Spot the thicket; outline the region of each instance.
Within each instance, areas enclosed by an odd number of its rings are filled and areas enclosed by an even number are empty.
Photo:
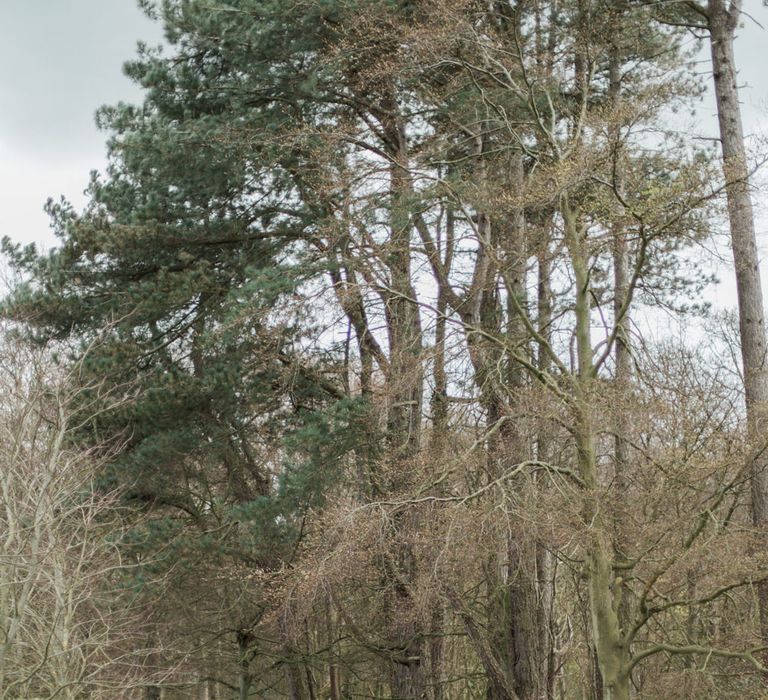
[[[741,3],[592,0],[146,0],[145,9],[166,27],[165,49],[143,48],[125,70],[145,90],[143,104],[103,107],[97,119],[109,137],[107,172],[93,175],[83,212],[62,201],[48,204],[60,245],[47,255],[4,241],[18,280],[2,306],[6,322],[42,350],[8,339],[15,380],[0,455],[0,698],[399,698],[517,700],[759,698],[768,686],[765,415],[768,396],[762,299],[733,53]],[[711,40],[723,155],[680,127],[706,87],[692,65],[702,42]],[[701,292],[710,283],[715,235],[728,229],[739,290],[739,320],[709,314]]]

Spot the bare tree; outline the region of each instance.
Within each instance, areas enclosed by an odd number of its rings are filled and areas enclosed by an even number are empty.
[[[135,611],[120,590],[120,578],[126,567],[116,546],[123,524],[116,494],[96,487],[97,469],[110,452],[103,447],[86,450],[73,445],[72,403],[83,398],[86,391],[57,370],[49,355],[8,337],[3,339],[0,354],[0,604],[0,698],[64,698],[99,697],[103,689],[132,685],[126,678],[116,681],[117,656],[135,679],[141,659],[132,656],[133,637],[137,633]]]

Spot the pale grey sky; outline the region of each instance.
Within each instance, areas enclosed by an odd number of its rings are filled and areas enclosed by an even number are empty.
[[[25,242],[36,241],[47,247],[54,243],[42,207],[48,197],[62,194],[79,206],[85,201],[82,193],[91,170],[104,168],[104,135],[95,129],[93,114],[101,104],[140,100],[142,94],[122,73],[122,63],[134,56],[139,39],[155,45],[163,40],[160,26],[148,20],[137,7],[135,0],[0,0],[0,234]],[[745,127],[748,134],[768,134],[768,31],[747,18],[737,42],[737,60],[740,70]],[[755,202],[758,213],[759,243],[765,259],[764,280],[768,281],[768,206],[764,204],[764,191],[756,191]],[[694,128],[701,136],[714,136],[717,130],[711,94],[699,107]],[[745,10],[768,28],[768,8],[764,8],[761,0],[745,0]],[[721,270],[723,284],[715,294],[730,305],[734,296],[729,271]],[[702,72],[710,70],[705,61],[699,65]]]
[[[63,194],[76,203],[84,202],[82,193],[92,169],[101,169],[105,162],[104,135],[95,129],[94,114],[99,105],[121,101],[139,101],[141,93],[122,73],[122,63],[135,55],[138,39],[154,45],[162,40],[161,28],[146,18],[133,0],[0,0],[0,233],[26,242],[35,241],[50,245],[53,240],[42,207],[48,197]]]

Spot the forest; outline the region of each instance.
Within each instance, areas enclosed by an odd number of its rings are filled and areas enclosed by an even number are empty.
[[[47,253],[5,237],[2,248],[9,283],[0,305],[0,700],[385,700],[757,700],[768,697],[768,364],[753,197],[766,154],[743,134],[734,46],[748,15],[740,0],[139,0],[144,11],[165,28],[163,47],[141,46],[124,70],[142,89],[142,103],[103,106],[97,116],[109,152],[106,171],[92,173],[84,209],[53,198],[46,206],[59,243]],[[715,95],[720,138],[703,140],[685,126],[706,92]],[[714,276],[734,280],[737,306],[733,313],[710,308]]]

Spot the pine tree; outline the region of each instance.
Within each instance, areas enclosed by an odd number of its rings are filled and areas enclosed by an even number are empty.
[[[319,224],[313,202],[303,197],[310,139],[291,140],[291,132],[317,105],[306,107],[312,76],[295,74],[303,55],[289,44],[307,35],[299,24],[285,47],[275,40],[281,26],[244,38],[227,5],[214,12],[204,3],[165,4],[167,35],[179,50],[172,59],[148,50],[126,69],[147,91],[143,105],[103,108],[99,124],[110,134],[108,171],[90,182],[88,208],[77,214],[66,202],[49,203],[49,212],[62,245],[46,256],[5,243],[12,263],[29,278],[5,303],[6,316],[29,322],[38,341],[66,341],[66,361],[81,362],[84,384],[99,387],[82,395],[82,440],[122,437],[126,447],[102,476],[105,486],[124,488],[126,501],[154,515],[125,545],[130,553],[150,563],[142,579],[178,576],[178,587],[207,580],[218,597],[216,580],[230,570],[275,571],[292,555],[306,510],[320,503],[326,490],[342,472],[344,455],[358,447],[360,404],[344,392],[338,355],[309,361],[301,346],[314,332],[299,301],[303,286],[319,274],[307,242]],[[217,624],[248,639],[261,612],[254,602]],[[244,3],[243,11],[269,12],[279,21],[280,3]],[[250,41],[261,60],[252,61],[237,42]],[[204,636],[215,639],[216,627]]]

